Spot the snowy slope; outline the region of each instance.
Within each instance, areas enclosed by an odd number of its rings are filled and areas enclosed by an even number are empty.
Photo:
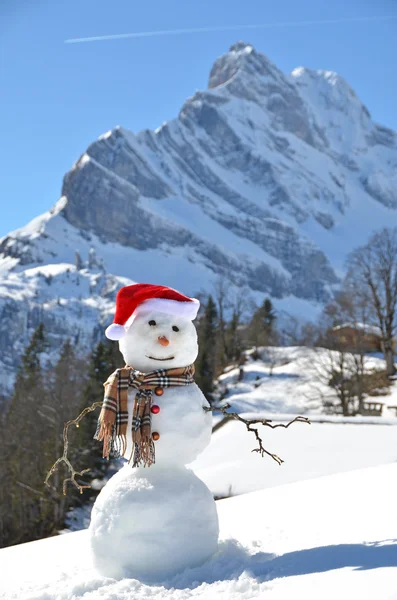
[[[244,372],[242,381],[238,381],[240,368],[231,368],[219,377],[218,391],[222,393],[225,400],[238,412],[308,414],[312,416],[324,413],[322,398],[329,400],[337,398],[326,383],[327,368],[322,366],[329,362],[329,355],[334,353],[321,348],[314,349],[301,346],[291,346],[287,347],[271,347],[267,349],[258,349],[262,357],[257,360],[252,359],[252,351],[247,351],[247,361],[243,368]],[[397,386],[393,385],[384,396],[378,395],[376,400],[384,404],[383,417],[395,418],[395,412],[387,409],[387,405],[397,405]],[[365,360],[365,369],[369,372],[373,370],[384,371],[385,365],[382,355],[366,355]],[[357,422],[358,417],[353,417],[350,421]],[[363,420],[368,423],[368,416]]]
[[[355,424],[345,423],[342,418],[339,423],[330,423],[294,424],[288,429],[261,429],[265,449],[278,454],[285,462],[280,467],[268,457],[261,458],[259,454],[251,452],[257,446],[253,434],[249,434],[243,424],[235,422],[229,422],[213,434],[210,446],[203,453],[191,466],[216,497],[234,496],[250,492],[345,471],[389,463],[396,463],[397,459],[397,419],[382,424]],[[288,420],[288,415],[282,415],[281,422]],[[265,418],[276,416],[275,422],[279,422],[277,416],[265,414]]]
[[[127,278],[107,274],[101,265],[92,264],[93,255],[90,262],[78,269],[71,263],[59,263],[27,268],[21,273],[11,271],[5,279],[0,280],[1,313],[0,326],[0,379],[6,387],[11,386],[16,367],[33,331],[40,323],[44,324],[49,345],[47,358],[53,361],[60,346],[69,338],[78,350],[86,350],[98,342],[103,335],[104,324],[108,322],[113,314],[116,292],[124,285],[135,283]]]
[[[330,388],[318,381],[315,364],[320,354],[325,361],[328,355],[327,351],[301,347],[271,348],[273,368],[269,376],[269,362],[249,358],[244,367],[243,381],[238,381],[239,369],[231,369],[219,378],[221,390],[226,391],[225,399],[231,406],[230,411],[235,411],[249,418],[271,419],[275,423],[287,423],[299,414],[309,416],[312,425],[296,423],[287,430],[280,428],[273,430],[259,426],[265,448],[279,455],[285,461],[280,467],[268,457],[262,458],[252,451],[257,445],[253,434],[246,431],[244,424],[229,420],[213,433],[211,443],[191,466],[211,490],[216,497],[240,494],[324,475],[397,461],[396,435],[397,431],[397,419],[394,411],[386,408],[397,404],[397,384],[391,387],[388,395],[376,396],[376,401],[384,404],[382,417],[347,417],[323,414],[320,393],[329,395]],[[367,369],[384,369],[384,360],[375,356],[368,356],[366,364]],[[220,421],[219,413],[214,413],[215,423]]]
[[[313,316],[337,286],[347,252],[365,241],[372,230],[393,223],[396,217],[397,134],[372,122],[368,111],[348,85],[338,74],[299,68],[287,76],[250,45],[240,42],[213,63],[208,88],[187,99],[177,118],[152,131],[146,130],[136,135],[119,126],[92,143],[64,177],[61,198],[51,210],[0,241],[0,314],[3,370],[14,366],[18,355],[9,351],[14,335],[13,314],[17,313],[18,340],[28,340],[49,290],[44,276],[32,283],[28,271],[48,269],[50,265],[74,265],[77,249],[84,264],[94,250],[100,270],[117,284],[122,278],[170,285],[190,294],[209,289],[217,274],[228,278],[231,287],[248,288],[258,301],[270,294],[278,308]],[[92,310],[91,328],[107,319],[100,294],[92,296],[83,288],[73,291],[76,306],[89,300]],[[44,311],[55,346],[64,335],[48,307]],[[33,293],[9,295],[9,277],[22,289],[27,276]],[[76,321],[67,318],[65,322],[72,332]],[[52,298],[56,299],[57,289],[51,288]]]
[[[212,560],[198,568],[188,570],[161,584],[149,586],[132,579],[118,581],[101,577],[93,570],[86,531],[74,533],[0,550],[1,596],[2,600],[116,600],[136,600],[151,598],[170,600],[186,600],[191,598],[237,600],[259,598],[287,600],[297,598],[333,600],[337,597],[343,600],[353,597],[363,600],[397,600],[397,523],[395,517],[396,465],[386,465],[282,486],[217,502],[222,538],[218,553]]]

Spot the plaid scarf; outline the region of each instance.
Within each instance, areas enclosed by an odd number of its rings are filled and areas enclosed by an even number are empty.
[[[104,384],[105,394],[96,432],[94,438],[103,442],[103,457],[109,459],[110,451],[116,456],[123,456],[126,450],[126,436],[128,420],[128,391],[130,387],[138,389],[134,402],[132,421],[132,452],[129,460],[134,467],[142,464],[148,467],[155,462],[155,450],[151,430],[151,407],[153,390],[159,387],[184,386],[193,383],[194,366],[190,365],[186,367],[166,370],[162,369],[150,372],[146,374],[128,366],[116,370],[107,380]]]

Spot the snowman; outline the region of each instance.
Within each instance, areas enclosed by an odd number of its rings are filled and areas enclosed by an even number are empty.
[[[209,404],[193,380],[194,369],[193,365],[198,353],[197,334],[193,321],[198,313],[199,302],[167,287],[144,284],[123,287],[117,294],[114,323],[107,328],[106,334],[109,339],[117,340],[126,365],[111,375],[105,384],[105,395],[96,436],[103,444],[104,456],[108,458],[111,452],[124,457],[127,462],[109,481],[99,494],[93,508],[89,532],[95,567],[103,575],[115,578],[131,577],[147,582],[161,581],[189,567],[194,567],[208,560],[217,550],[219,528],[215,502],[208,488],[186,465],[194,461],[210,442],[212,421],[210,412],[204,411]]]

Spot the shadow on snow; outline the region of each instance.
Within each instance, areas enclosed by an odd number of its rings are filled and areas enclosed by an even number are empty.
[[[252,555],[233,539],[220,543],[220,549],[213,559],[200,567],[188,570],[161,584],[167,588],[195,588],[205,583],[209,584],[217,581],[236,580],[244,571],[259,582],[270,581],[281,578],[325,572],[348,567],[357,570],[365,570],[397,566],[397,540],[389,540],[364,544],[344,544],[300,550],[278,556],[261,552]]]

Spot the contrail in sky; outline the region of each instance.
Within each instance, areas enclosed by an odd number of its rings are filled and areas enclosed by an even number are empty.
[[[168,30],[160,30],[141,32],[116,34],[108,35],[67,39],[64,43],[83,43],[101,41],[117,40],[129,38],[137,38],[189,34],[234,31],[268,29],[273,28],[294,27],[348,23],[369,22],[378,21],[397,20],[397,15],[385,15],[383,16],[373,16],[314,20],[283,22],[278,22],[249,25],[213,26],[197,28],[191,28]]]

